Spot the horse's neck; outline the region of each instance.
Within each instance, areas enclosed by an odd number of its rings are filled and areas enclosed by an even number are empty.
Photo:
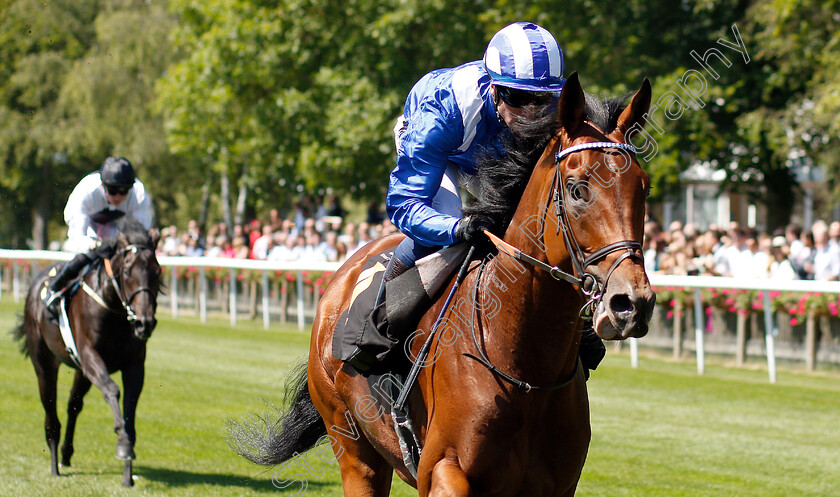
[[[567,371],[574,366],[577,354],[579,327],[579,310],[583,302],[575,288],[566,282],[555,280],[544,270],[517,260],[500,252],[487,266],[481,287],[484,291],[484,318],[482,322],[489,328],[484,332],[489,343],[513,358],[513,366],[547,373]],[[549,229],[548,237],[553,237],[557,224],[552,216],[555,211],[550,195],[554,176],[553,168],[536,166],[503,239],[527,255],[547,262],[544,231]],[[559,268],[572,273],[571,258],[564,257]],[[491,315],[493,307],[500,307],[497,317]]]
[[[489,349],[496,349],[497,356],[508,362],[509,366],[535,381],[540,377],[547,383],[567,375],[575,365],[579,342],[579,312],[582,302],[578,293],[568,282],[556,280],[543,270],[517,260],[500,252],[486,267],[480,283],[481,290],[477,298],[481,310],[484,338]],[[526,236],[505,236],[507,241],[529,255],[544,260],[544,255],[536,244]]]
[[[119,298],[108,275],[103,262],[100,262],[96,271],[91,271],[97,284],[94,289],[102,298],[107,304],[111,305],[119,301]],[[116,274],[119,274],[119,268],[115,266],[114,270]]]

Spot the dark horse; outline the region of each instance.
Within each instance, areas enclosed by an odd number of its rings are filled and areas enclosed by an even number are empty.
[[[57,372],[62,363],[76,370],[67,409],[68,418],[64,443],[61,448],[61,464],[68,467],[73,453],[73,439],[76,420],[83,406],[83,399],[93,383],[101,390],[114,415],[114,429],[118,436],[116,457],[125,461],[122,485],[132,487],[131,464],[134,455],[136,406],[143,386],[146,342],[156,325],[155,315],[161,270],[155,255],[155,248],[159,239],[158,230],[147,231],[132,217],[121,222],[116,253],[109,261],[114,277],[109,275],[105,264],[100,264],[86,274],[81,281],[99,296],[93,297],[81,288],[69,301],[66,311],[78,351],[81,367],[77,365],[67,350],[58,327],[48,320],[45,307],[39,295],[52,265],[40,273],[29,288],[22,324],[14,331],[18,339],[25,339],[21,350],[30,357],[37,375],[41,399],[45,412],[45,433],[51,456],[51,473],[58,477],[58,445],[60,437],[60,424],[56,410]],[[124,395],[122,415],[119,406],[120,389],[109,375],[117,371],[122,371]]]
[[[478,168],[491,173],[482,179],[486,198],[466,212],[489,213],[502,218],[504,247],[495,257],[476,263],[457,291],[407,403],[423,449],[415,473],[404,460],[390,411],[380,407],[388,391],[380,381],[364,377],[331,355],[332,336],[338,318],[347,307],[356,282],[367,258],[399,243],[400,236],[382,237],[353,256],[336,274],[321,300],[313,328],[306,378],[280,425],[232,424],[233,447],[261,464],[278,464],[322,441],[331,445],[339,464],[345,496],[388,496],[394,471],[423,496],[574,496],[590,442],[589,404],[584,372],[577,357],[584,318],[588,314],[598,335],[606,340],[645,336],[655,300],[641,258],[645,201],[650,181],[637,162],[627,138],[642,129],[651,99],[651,85],[646,79],[626,108],[620,99],[597,100],[584,94],[575,73],[565,83],[549,133],[537,149],[518,154],[512,148],[502,164]],[[425,315],[418,327],[426,337],[442,307],[442,297]],[[424,339],[410,341],[410,353],[416,355]],[[523,263],[505,253],[534,258]]]

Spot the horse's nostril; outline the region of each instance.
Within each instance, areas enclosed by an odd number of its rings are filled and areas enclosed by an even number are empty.
[[[619,294],[613,296],[610,300],[610,308],[613,313],[621,313],[635,310],[634,307],[628,295],[624,294]]]

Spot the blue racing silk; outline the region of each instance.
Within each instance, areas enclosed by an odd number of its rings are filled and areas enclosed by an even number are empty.
[[[476,174],[476,157],[485,151],[500,154],[504,152],[499,136],[507,128],[499,121],[490,90],[491,81],[479,60],[453,68],[440,69],[427,74],[417,82],[408,95],[403,116],[395,129],[397,148],[397,165],[390,175],[386,206],[390,218],[397,228],[422,245],[443,246],[456,243],[455,230],[459,219],[460,205],[456,186],[453,195],[457,204],[456,212],[443,212],[433,207],[432,202],[441,187],[447,169],[460,172],[459,176]]]

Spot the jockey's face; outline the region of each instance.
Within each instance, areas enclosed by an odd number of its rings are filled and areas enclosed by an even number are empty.
[[[518,123],[532,119],[538,114],[548,105],[553,105],[556,101],[552,94],[550,98],[546,94],[527,92],[512,89],[513,95],[508,95],[512,92],[510,89],[499,87],[492,85],[491,90],[499,114],[509,128],[515,133]]]
[[[103,185],[105,189],[106,195],[108,202],[114,205],[120,205],[127,197],[129,189],[112,187],[106,186]]]

